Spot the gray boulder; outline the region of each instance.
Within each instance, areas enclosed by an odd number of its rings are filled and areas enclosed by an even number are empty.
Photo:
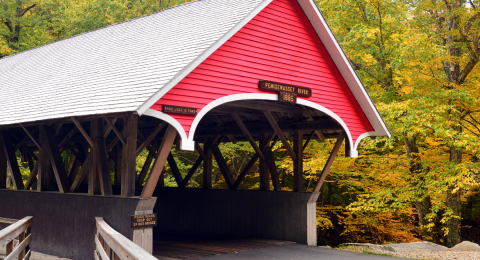
[[[449,250],[458,251],[480,251],[480,245],[473,243],[469,241],[465,241],[456,245]]]

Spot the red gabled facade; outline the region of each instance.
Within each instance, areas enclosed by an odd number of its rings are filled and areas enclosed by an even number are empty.
[[[197,108],[198,112],[212,101],[229,95],[249,93],[273,93],[258,89],[258,80],[264,80],[305,87],[312,89],[312,98],[298,97],[318,104],[332,111],[344,121],[350,132],[354,143],[361,134],[374,130],[311,24],[296,0],[275,0],[263,10],[201,64],[153,105],[151,109],[162,111],[162,104]],[[188,136],[195,116],[169,114],[181,124]]]

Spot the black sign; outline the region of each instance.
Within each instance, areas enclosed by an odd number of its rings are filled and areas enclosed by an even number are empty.
[[[157,215],[155,214],[149,214],[145,215],[139,215],[131,216],[131,227],[134,228],[139,228],[152,227],[157,225]]]
[[[181,114],[192,115],[196,116],[197,114],[197,110],[196,108],[184,107],[167,105],[163,105],[163,112],[166,113],[172,113]]]
[[[297,96],[296,94],[284,92],[280,92],[279,95],[279,101],[283,102],[292,103],[296,104],[297,102]]]
[[[295,94],[301,96],[306,96],[308,97],[312,96],[312,90],[309,88],[307,88],[295,86],[279,83],[272,82],[268,81],[260,80],[258,84],[260,89],[270,90],[272,91],[281,92],[285,92]]]

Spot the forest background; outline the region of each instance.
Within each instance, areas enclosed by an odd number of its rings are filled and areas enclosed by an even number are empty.
[[[479,137],[480,133],[480,71],[477,65],[480,58],[480,3],[474,0],[316,0],[319,6],[390,129],[394,137],[363,140],[359,146],[360,156],[354,159],[341,156],[337,158],[322,189],[317,209],[317,224],[319,232],[319,244],[335,246],[345,242],[362,242],[383,243],[425,240],[452,246],[464,239],[480,243]],[[187,2],[182,0],[0,0],[0,58],[99,28],[149,14]],[[305,188],[311,191],[334,143],[313,141],[305,151]],[[222,150],[232,169],[241,169],[254,152],[249,144],[238,142],[223,145]],[[280,143],[275,146],[276,164],[281,175],[282,189],[290,190],[293,185],[291,161]],[[177,163],[184,171],[194,162],[194,156],[187,152],[177,152]],[[246,189],[258,189],[258,166],[240,188]],[[214,172],[215,188],[227,188],[217,167]],[[191,187],[200,185],[201,169],[192,180]],[[166,186],[176,186],[171,175],[167,175]],[[146,152],[137,157],[140,166],[146,158]],[[24,163],[23,172],[28,177],[29,167]],[[69,164],[68,152],[64,161]],[[19,153],[18,160],[23,161]]]

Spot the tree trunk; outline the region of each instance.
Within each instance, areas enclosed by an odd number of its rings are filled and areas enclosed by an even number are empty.
[[[448,233],[446,236],[446,243],[448,247],[452,247],[457,244],[461,242],[461,234],[460,230],[461,218],[461,191],[460,189],[455,192],[454,193],[455,185],[452,185],[448,187],[446,198],[446,206],[451,210],[453,214],[450,218],[445,224],[448,229]],[[450,149],[450,162],[461,163],[462,157],[462,150],[458,148],[452,147]]]
[[[427,230],[423,227],[427,224],[426,219],[426,215],[430,212],[431,206],[431,200],[426,189],[423,188],[425,180],[422,178],[417,178],[416,182],[414,185],[421,188],[417,191],[416,198],[416,208],[419,222],[419,226],[422,227],[422,236],[427,235]],[[404,136],[404,142],[409,160],[409,171],[414,177],[423,171],[423,167],[421,163],[421,160],[418,147],[416,143],[416,137],[412,137],[410,140],[408,137]]]

